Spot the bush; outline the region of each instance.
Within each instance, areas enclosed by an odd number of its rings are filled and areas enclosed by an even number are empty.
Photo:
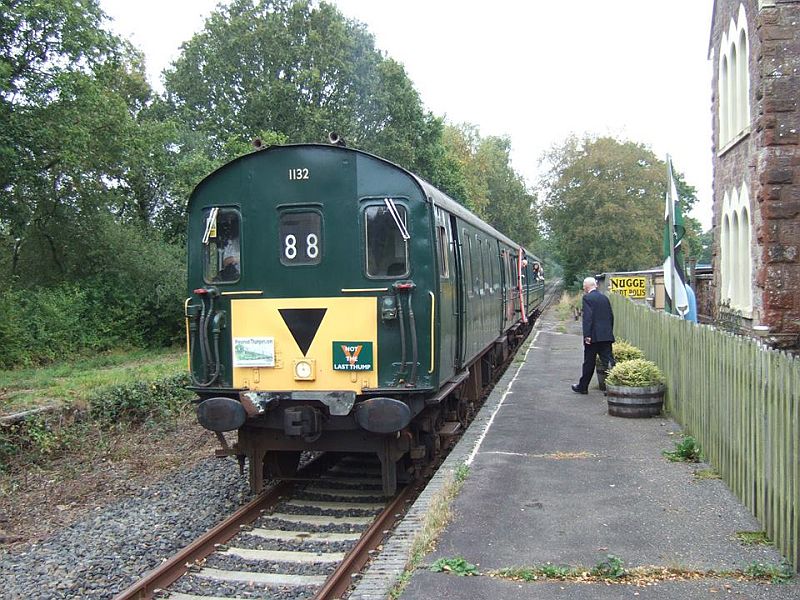
[[[134,227],[111,223],[99,223],[91,245],[82,249],[82,261],[70,266],[59,281],[44,273],[38,275],[33,264],[9,287],[0,292],[0,368],[40,365],[59,359],[122,347],[144,347],[167,346],[182,337],[182,309],[186,280],[183,249],[164,242],[152,233]]]
[[[184,388],[189,384],[188,375],[182,374],[152,382],[141,382],[133,384],[106,387],[99,390],[90,396],[89,401],[91,418],[103,426],[110,426],[120,422],[135,424],[169,419],[185,411],[194,394]]]
[[[616,363],[639,359],[644,359],[644,353],[637,347],[626,341],[621,339],[614,342],[612,349],[614,358]]]
[[[611,369],[606,380],[608,384],[620,386],[626,386],[645,387],[663,384],[665,380],[663,374],[655,363],[642,359],[635,359],[618,363]]]

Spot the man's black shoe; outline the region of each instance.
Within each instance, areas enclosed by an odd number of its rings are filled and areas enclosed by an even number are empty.
[[[572,391],[579,394],[588,394],[588,390],[583,390],[576,384],[572,384],[571,387]]]

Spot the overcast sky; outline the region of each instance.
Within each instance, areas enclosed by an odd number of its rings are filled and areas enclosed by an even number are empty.
[[[376,46],[404,65],[428,109],[454,123],[468,122],[478,126],[482,135],[507,135],[511,137],[513,166],[532,184],[538,180],[540,154],[572,133],[609,135],[646,144],[661,158],[671,153],[675,166],[698,191],[699,205],[693,214],[707,229],[711,224],[711,67],[707,54],[713,0],[563,0],[554,2],[518,0],[333,0],[346,16],[363,22],[376,39]],[[160,89],[160,72],[178,57],[180,45],[200,29],[218,0],[99,0],[103,10],[114,20],[111,26],[145,52],[150,81]]]

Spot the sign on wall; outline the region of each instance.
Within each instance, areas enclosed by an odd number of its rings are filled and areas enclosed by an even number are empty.
[[[646,299],[646,294],[647,276],[612,276],[610,279],[610,291],[632,299]]]

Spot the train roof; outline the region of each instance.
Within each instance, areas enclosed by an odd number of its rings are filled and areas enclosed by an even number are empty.
[[[423,192],[426,199],[433,204],[451,213],[470,224],[483,230],[508,245],[516,248],[523,247],[527,255],[535,260],[539,259],[522,246],[481,219],[460,203],[414,173],[399,165],[377,155],[356,148],[331,144],[315,143],[297,143],[295,144],[273,145],[263,147],[251,153],[240,156],[219,167],[200,182],[197,187],[214,174],[225,169],[230,165],[249,158],[257,153],[286,148],[295,148],[300,147],[333,149],[350,152],[366,156],[387,164],[405,173],[413,179]]]

